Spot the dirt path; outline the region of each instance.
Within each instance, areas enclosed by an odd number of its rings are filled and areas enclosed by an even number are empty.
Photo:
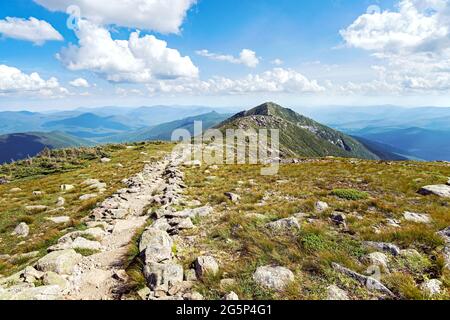
[[[142,172],[126,182],[128,187],[119,191],[112,197],[104,201],[100,207],[95,209],[87,224],[91,227],[102,225],[108,232],[101,241],[103,247],[100,253],[85,257],[75,266],[74,271],[69,278],[69,286],[65,291],[64,298],[71,300],[108,300],[120,298],[121,289],[124,284],[124,261],[130,244],[136,232],[145,225],[149,217],[145,211],[146,208],[153,199],[153,195],[165,188],[166,184],[164,173],[167,168],[180,163],[178,154],[172,154],[165,159],[155,164],[147,165]]]

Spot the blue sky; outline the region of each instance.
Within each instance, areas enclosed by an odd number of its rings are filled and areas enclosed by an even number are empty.
[[[151,1],[137,0],[127,8],[121,0],[97,1],[98,8],[87,7],[81,0],[16,0],[0,2],[0,109],[28,108],[35,110],[111,105],[132,106],[160,104],[188,104],[226,106],[247,106],[271,99],[289,105],[328,105],[333,104],[356,105],[394,104],[407,105],[448,105],[450,76],[445,67],[450,65],[449,32],[449,0],[323,0],[319,1],[293,0],[164,0],[170,7],[150,5]],[[81,10],[80,30],[76,32],[67,28],[65,7],[76,4]],[[141,6],[146,6],[141,16],[135,14]],[[32,24],[29,17],[36,18]]]

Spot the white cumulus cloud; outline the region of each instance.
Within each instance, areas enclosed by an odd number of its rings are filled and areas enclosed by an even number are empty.
[[[33,0],[37,3],[52,11],[58,11],[65,12],[68,7],[72,5],[77,5],[80,9],[81,17],[86,18],[98,24],[115,24],[119,26],[152,30],[163,33],[178,33],[188,11],[196,2],[196,0],[97,0],[93,1],[81,0]]]
[[[398,2],[397,10],[362,14],[347,28],[340,32],[347,46],[358,48],[371,52],[373,56],[379,59],[380,65],[374,66],[378,71],[378,76],[375,80],[360,84],[350,83],[342,87],[352,92],[360,90],[364,92],[395,93],[441,92],[450,90],[450,0],[402,0]]]
[[[81,88],[79,87],[85,88],[89,88],[90,86],[89,82],[86,79],[82,78],[78,78],[68,83],[71,85],[71,86]]]
[[[292,93],[296,94],[309,93],[317,93],[326,90],[314,80],[310,80],[300,73],[291,69],[275,68],[259,74],[250,74],[243,78],[237,79],[231,79],[223,77],[215,77],[205,81],[198,80],[188,82],[179,80],[177,81],[158,81],[147,86],[151,93],[163,93],[180,94],[184,93],[198,95],[198,94],[217,95],[231,95],[263,92],[268,93]]]
[[[86,20],[80,20],[77,35],[79,41],[78,46],[72,45],[63,49],[57,57],[69,70],[90,70],[113,82],[145,83],[155,79],[195,78],[198,76],[199,71],[188,56],[183,57],[177,50],[168,48],[166,42],[158,39],[152,35],[148,35],[141,37],[139,32],[132,32],[128,40],[114,40],[108,30]]]
[[[57,96],[64,95],[69,93],[67,89],[61,87],[57,79],[53,77],[46,80],[42,78],[39,74],[35,72],[30,74],[26,74],[17,68],[4,65],[0,65],[0,93],[6,95],[27,95],[31,94],[45,96]]]
[[[51,25],[47,22],[43,20],[39,20],[31,16],[27,21],[27,19],[11,17],[7,17],[0,21],[0,33],[5,37],[9,38],[29,41],[34,43],[38,45],[41,45],[47,41],[62,41],[63,39],[62,35]]]
[[[235,57],[231,55],[226,55],[209,52],[208,50],[204,49],[196,52],[199,55],[208,58],[212,60],[220,61],[224,61],[235,64],[241,64],[253,68],[258,65],[260,61],[255,52],[249,49],[244,49],[240,52],[239,57]]]

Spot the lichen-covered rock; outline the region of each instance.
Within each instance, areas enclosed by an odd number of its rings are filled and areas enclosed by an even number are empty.
[[[418,191],[419,194],[424,195],[435,195],[441,197],[450,198],[450,185],[446,185],[442,184],[444,185],[431,185],[423,187]]]
[[[317,201],[319,202],[316,202],[315,207],[315,211],[320,213],[326,211],[329,207],[329,205],[325,202],[321,201]]]
[[[239,300],[239,299],[238,295],[234,292],[233,291],[229,293],[224,296],[223,300],[230,301],[235,301]]]
[[[365,258],[368,264],[385,268],[387,271],[388,267],[389,260],[385,253],[379,252],[374,252],[369,254],[365,257]]]
[[[25,223],[23,222],[16,226],[16,227],[13,232],[13,235],[16,235],[22,237],[27,237],[29,233],[30,230],[28,225]]]
[[[39,260],[36,264],[36,269],[45,272],[51,271],[61,275],[62,274],[68,275],[72,273],[75,266],[77,264],[81,261],[82,255],[78,254],[72,248],[67,250],[59,251],[55,251],[48,254]]]
[[[253,276],[254,281],[261,286],[277,291],[283,291],[287,285],[294,281],[294,274],[289,269],[280,266],[276,267],[270,266],[262,266],[264,267],[259,267],[256,271]]]
[[[430,296],[432,296],[440,294],[442,291],[441,289],[442,283],[441,281],[436,279],[431,279],[433,280],[426,280],[425,283],[424,281],[420,287],[424,293]]]
[[[44,274],[42,278],[42,281],[44,285],[56,285],[60,287],[60,288],[64,290],[67,286],[67,280],[65,279],[61,276],[54,272],[50,271]]]

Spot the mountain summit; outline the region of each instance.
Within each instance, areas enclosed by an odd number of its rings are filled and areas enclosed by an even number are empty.
[[[241,112],[219,124],[216,128],[223,130],[230,129],[241,129],[245,130],[254,129],[280,129],[280,146],[282,155],[286,157],[293,157],[297,156],[314,157],[334,156],[354,158],[373,159],[379,159],[379,157],[367,149],[364,145],[352,138],[342,133],[301,115],[290,109],[281,106],[272,102],[267,102],[250,110]]]

